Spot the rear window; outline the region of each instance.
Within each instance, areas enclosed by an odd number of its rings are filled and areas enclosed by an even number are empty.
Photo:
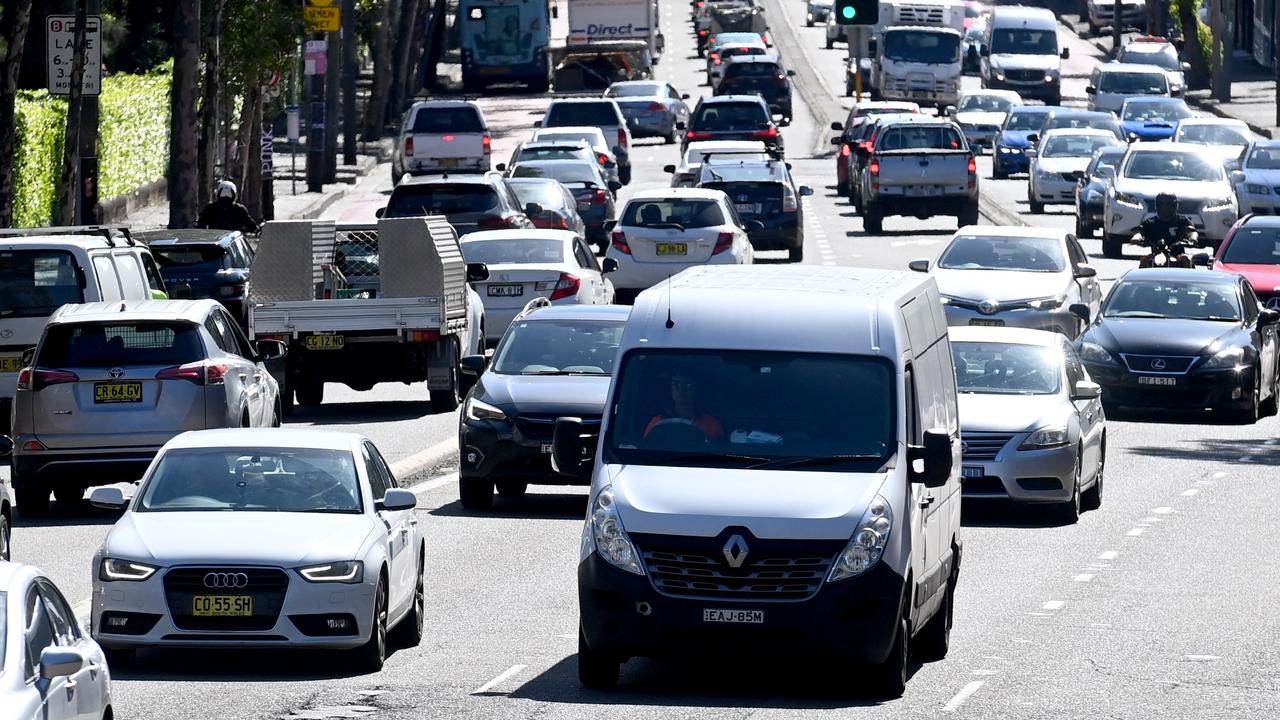
[[[905,125],[886,129],[881,135],[876,146],[876,151],[942,149],[953,150],[962,148],[962,139],[957,129],[950,126],[927,126]]]
[[[782,75],[783,71],[779,66],[773,63],[759,62],[740,62],[727,65],[725,72],[726,79],[735,78],[758,77],[772,77]]]
[[[574,102],[572,103],[556,103],[551,106],[543,123],[544,127],[563,126],[615,126],[624,124],[619,115],[615,105],[611,102]]]
[[[161,269],[177,269],[194,271],[203,270],[214,271],[229,266],[227,250],[217,245],[177,245],[173,246],[152,246],[151,251]]]
[[[597,132],[538,132],[535,135],[537,142],[575,142],[582,141],[594,146],[599,143],[603,143],[603,136]]]
[[[720,52],[722,58],[750,55],[763,55],[767,53],[767,48],[756,46],[736,46],[726,48]]]
[[[639,200],[630,202],[623,214],[622,225],[636,227],[656,227],[668,225],[678,225],[684,228],[697,228],[716,227],[726,223],[718,202],[707,200],[669,199],[671,200]]]
[[[56,325],[49,328],[40,346],[37,364],[47,367],[98,368],[104,367],[157,365],[172,366],[198,361],[206,356],[197,328],[189,323],[148,321],[128,323],[85,323]]]
[[[515,239],[477,240],[462,243],[461,248],[466,263],[484,263],[490,265],[513,264],[539,264],[564,262],[564,241],[543,239],[513,238]]]
[[[63,304],[85,302],[74,257],[69,252],[56,250],[0,250],[0,318],[46,317]]]
[[[561,146],[526,148],[521,148],[516,162],[525,162],[539,160],[579,159],[584,151],[579,147],[565,145]]]
[[[392,218],[442,214],[446,215],[489,212],[500,209],[500,202],[495,191],[487,185],[470,184],[462,185],[442,185],[400,186],[393,191],[385,216]]]
[[[421,108],[416,112],[411,129],[413,133],[479,133],[484,132],[484,126],[476,109],[468,106],[461,107],[427,107]]]
[[[512,169],[512,176],[518,178],[544,178],[555,179],[563,183],[598,183],[599,178],[591,166],[584,163],[554,162],[552,163],[530,164],[521,163]]]
[[[562,190],[558,184],[553,182],[525,182],[513,181],[508,184],[522,204],[535,203],[547,209],[563,206],[566,202]]]
[[[692,126],[698,130],[752,130],[767,126],[770,119],[762,104],[742,102],[743,103],[720,103],[704,105],[699,109]]]

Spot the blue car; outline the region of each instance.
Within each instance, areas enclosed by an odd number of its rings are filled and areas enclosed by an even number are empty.
[[[1002,179],[1016,173],[1024,173],[1029,171],[1029,159],[1025,153],[1032,145],[1028,136],[1038,133],[1047,114],[1057,108],[1053,106],[1023,106],[1015,108],[1008,115],[1000,131],[996,136],[993,147],[993,179]]]
[[[211,229],[180,229],[136,232],[133,237],[147,244],[156,260],[160,274],[172,299],[217,299],[246,329],[248,320],[250,275],[254,251],[241,232]]]
[[[1129,138],[1140,141],[1160,141],[1172,138],[1177,122],[1193,116],[1184,99],[1164,97],[1133,97],[1124,101],[1120,116],[1123,130]]]

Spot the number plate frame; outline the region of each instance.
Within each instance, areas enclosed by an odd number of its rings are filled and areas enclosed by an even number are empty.
[[[19,372],[23,367],[21,356],[0,356],[0,373],[14,373]]]
[[[523,297],[524,293],[524,288],[523,284],[496,284],[487,286],[487,297]],[[502,290],[509,290],[514,288],[515,292],[505,292]]]
[[[973,318],[969,320],[969,326],[992,327],[1005,327],[1005,321],[1000,319],[985,319]]]
[[[193,595],[191,601],[191,614],[196,617],[253,617],[253,595]]]
[[[304,345],[307,350],[325,351],[336,350],[343,350],[345,347],[345,336],[339,335],[309,335],[304,338]]]
[[[142,381],[113,381],[111,382],[95,382],[93,388],[93,400],[95,404],[110,404],[141,403],[143,399],[143,392]],[[111,388],[121,388],[129,390],[121,390],[119,395],[113,395]]]
[[[755,609],[704,608],[702,612],[702,620],[706,623],[751,624],[765,624],[764,610]]]
[[[1137,379],[1138,385],[1162,387],[1178,386],[1178,378],[1171,376],[1139,376]]]
[[[655,244],[655,251],[656,255],[661,257],[680,256],[688,256],[688,243],[680,242],[660,242]]]

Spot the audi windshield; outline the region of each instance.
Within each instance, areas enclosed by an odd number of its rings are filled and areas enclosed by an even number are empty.
[[[354,458],[350,451],[306,448],[190,448],[164,452],[142,492],[136,511],[167,512],[237,511],[267,512],[322,512],[359,514],[363,508]]]

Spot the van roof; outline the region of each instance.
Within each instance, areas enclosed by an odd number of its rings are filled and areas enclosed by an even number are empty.
[[[1016,24],[1020,19],[1024,24],[1028,21],[1044,21],[1057,27],[1057,18],[1051,10],[1045,8],[1020,5],[1007,6],[1001,5],[993,8],[991,25]]]

